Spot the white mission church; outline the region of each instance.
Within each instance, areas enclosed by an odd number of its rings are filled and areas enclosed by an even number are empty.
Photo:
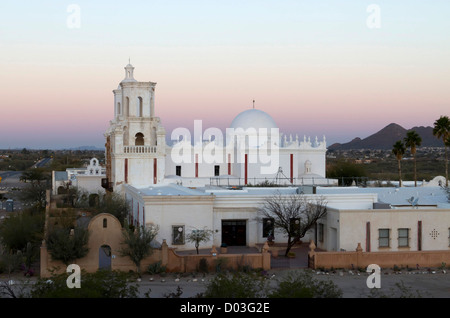
[[[194,250],[194,245],[186,241],[186,235],[193,230],[206,228],[213,231],[212,241],[206,246],[235,245],[253,246],[267,241],[269,224],[258,217],[258,209],[263,200],[277,192],[286,195],[303,192],[312,199],[320,195],[327,203],[328,215],[320,220],[315,228],[302,241],[314,240],[319,248],[332,251],[354,250],[359,242],[364,251],[435,250],[450,250],[450,206],[440,187],[431,185],[415,188],[337,188],[337,180],[326,179],[326,140],[316,138],[280,135],[275,121],[269,114],[254,108],[244,110],[232,120],[222,143],[220,132],[208,129],[191,139],[190,132],[182,129],[171,135],[172,145],[166,144],[166,132],[159,117],[155,113],[155,82],[139,82],[134,79],[134,67],[129,64],[125,68],[125,77],[114,91],[114,116],[105,134],[106,167],[99,176],[90,172],[67,172],[61,180],[70,175],[72,183],[88,189],[91,193],[104,189],[124,195],[133,208],[128,222],[138,225],[159,225],[157,240],[180,250]],[[285,242],[285,237],[275,231],[275,242]],[[282,187],[264,187],[257,185],[279,183]],[[58,185],[57,178],[60,173],[54,173],[54,192]],[[418,199],[413,207],[407,200],[413,196]],[[88,180],[98,180],[95,188],[93,182]]]
[[[158,224],[160,228],[160,238],[182,249],[192,247],[184,241],[184,235],[178,234],[195,229],[215,229],[214,244],[251,245],[265,240],[256,220],[257,205],[261,198],[249,195],[249,187],[243,190],[242,186],[275,183],[286,185],[319,184],[331,184],[336,181],[326,179],[326,141],[296,136],[280,136],[274,119],[267,113],[255,108],[244,110],[231,121],[230,127],[236,133],[233,140],[220,138],[202,132],[200,140],[192,140],[188,132],[178,135],[171,146],[166,143],[166,132],[159,117],[155,115],[155,82],[139,82],[134,77],[134,67],[129,64],[125,68],[125,77],[114,91],[114,118],[105,134],[106,140],[106,171],[107,187],[111,190],[125,194],[133,206],[132,222],[139,225],[151,223]],[[213,161],[204,157],[204,149],[215,149]],[[264,146],[268,148],[265,161],[258,159]],[[263,137],[260,131],[268,132]],[[229,199],[225,194],[230,193]]]

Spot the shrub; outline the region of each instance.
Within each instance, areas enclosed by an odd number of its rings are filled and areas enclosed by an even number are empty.
[[[216,271],[217,273],[221,273],[222,271],[226,270],[226,264],[228,261],[228,259],[221,257],[220,257],[215,260],[215,265]]]
[[[166,272],[166,266],[163,266],[161,262],[162,261],[159,261],[155,263],[149,265],[147,269],[147,273],[152,275],[164,273]]]
[[[315,280],[309,272],[299,271],[293,271],[279,281],[278,287],[267,296],[270,298],[342,298],[342,291],[330,280],[322,281],[324,280]]]
[[[117,271],[110,271],[100,270],[94,273],[87,273],[82,270],[81,277],[81,288],[67,288],[66,282],[68,275],[67,273],[57,275],[53,275],[50,279],[51,283],[45,278],[40,279],[31,287],[30,296],[33,298],[134,298],[138,297],[138,286],[127,283],[131,276],[129,273]]]
[[[266,281],[260,276],[254,273],[250,274],[236,272],[230,275],[220,274],[216,276],[207,284],[205,292],[201,296],[205,298],[258,298],[265,297]]]

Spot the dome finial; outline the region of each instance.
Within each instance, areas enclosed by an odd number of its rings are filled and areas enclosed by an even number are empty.
[[[255,100],[253,100],[253,109],[255,109]]]

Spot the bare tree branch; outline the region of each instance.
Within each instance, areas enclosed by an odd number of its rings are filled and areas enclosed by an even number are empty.
[[[285,255],[289,253],[290,249],[306,235],[307,231],[311,229],[316,223],[318,219],[326,216],[326,202],[323,197],[309,198],[302,194],[298,194],[282,195],[279,191],[275,194],[267,198],[263,201],[259,210],[260,219],[267,218],[272,219],[275,227],[288,236],[287,247]]]

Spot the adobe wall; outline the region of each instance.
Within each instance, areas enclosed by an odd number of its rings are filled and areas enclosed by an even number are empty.
[[[315,252],[313,247],[309,253],[310,267],[314,269],[321,268],[343,268],[347,269],[354,268],[365,268],[371,264],[376,264],[382,268],[392,268],[393,266],[416,268],[417,264],[420,267],[439,267],[444,263],[450,265],[450,251],[403,251],[381,252],[363,252],[359,243],[357,250],[352,252]]]

